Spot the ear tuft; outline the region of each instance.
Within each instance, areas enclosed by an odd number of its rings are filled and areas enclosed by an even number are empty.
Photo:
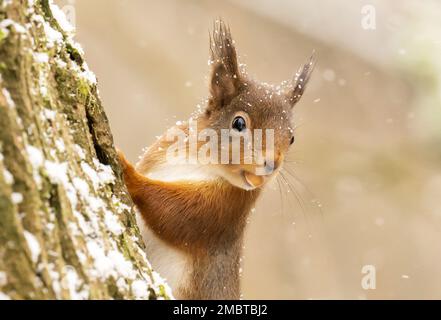
[[[308,63],[304,64],[299,70],[296,74],[293,83],[293,88],[289,94],[289,100],[292,107],[299,101],[303,94],[309,81],[311,75],[315,67],[316,63],[315,52],[313,52]]]
[[[214,22],[214,28],[212,33],[210,36],[210,48],[212,68],[210,87],[212,98],[215,106],[221,107],[229,103],[234,96],[238,93],[241,81],[241,76],[239,71],[236,51],[229,27],[221,20],[219,20]]]

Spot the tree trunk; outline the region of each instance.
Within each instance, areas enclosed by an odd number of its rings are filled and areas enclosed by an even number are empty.
[[[98,95],[95,77],[83,60],[82,50],[74,41],[58,8],[48,0],[0,0],[0,260],[0,299],[154,299],[171,297],[170,289],[151,268],[145,256],[143,246],[135,220],[133,206],[123,182],[108,122]]]

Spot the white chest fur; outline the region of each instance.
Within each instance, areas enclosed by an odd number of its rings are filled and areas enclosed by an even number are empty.
[[[145,223],[138,212],[136,216],[137,223],[144,241],[146,248],[146,254],[154,270],[158,272],[167,282],[174,291],[176,297],[180,288],[186,288],[191,273],[192,267],[188,258],[181,252],[169,246],[152,232]]]
[[[182,252],[170,246],[153,233],[151,229],[146,224],[138,212],[136,216],[137,223],[144,241],[146,248],[146,254],[154,270],[158,272],[165,279],[172,289],[176,298],[179,298],[180,289],[187,288],[189,284],[191,274],[193,270],[193,265],[189,258]],[[148,178],[164,182],[183,181],[209,181],[218,177],[211,172],[206,170],[206,168],[193,165],[183,165],[169,166],[165,164],[149,169],[149,172],[143,172],[142,168],[137,168],[141,174],[145,174]]]

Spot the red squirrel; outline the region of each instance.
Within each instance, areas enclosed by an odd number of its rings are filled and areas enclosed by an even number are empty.
[[[291,85],[283,90],[251,80],[239,66],[234,42],[229,28],[221,21],[217,21],[210,37],[211,66],[210,95],[205,107],[190,118],[197,126],[197,134],[208,129],[221,136],[221,130],[226,129],[233,133],[257,129],[273,129],[273,145],[271,152],[263,147],[259,149],[240,140],[241,150],[251,149],[253,155],[257,150],[262,153],[263,161],[255,162],[245,161],[247,157],[241,154],[239,163],[233,161],[230,154],[224,162],[202,163],[196,161],[177,164],[167,161],[167,150],[177,142],[168,137],[173,130],[179,130],[188,136],[192,130],[189,122],[179,122],[162,136],[147,150],[135,167],[129,163],[120,151],[119,155],[125,182],[138,211],[137,221],[145,243],[148,256],[153,266],[168,282],[178,299],[240,299],[239,273],[244,231],[248,215],[264,187],[280,170],[287,152],[294,141],[292,126],[292,109],[301,97],[314,67],[314,57],[300,69]],[[215,144],[219,151],[216,157],[224,151],[219,137]],[[205,139],[198,139],[196,149],[201,149]],[[190,149],[185,143],[185,152]],[[231,152],[231,144],[226,148]],[[192,157],[186,153],[185,159]]]

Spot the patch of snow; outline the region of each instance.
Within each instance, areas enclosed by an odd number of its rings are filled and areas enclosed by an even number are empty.
[[[13,194],[12,192],[11,199],[14,204],[19,204],[23,202],[23,195],[21,193],[15,192]]]
[[[68,228],[70,232],[71,235],[77,237],[75,236],[79,236],[81,235],[79,231],[78,226],[75,222],[69,222],[68,224]]]
[[[59,299],[61,298],[61,291],[60,276],[59,272],[55,270],[55,264],[53,263],[49,263],[47,266],[47,270],[52,281],[52,287],[54,291],[56,297]]]
[[[50,2],[50,8],[54,17],[55,18],[59,25],[64,31],[68,33],[72,33],[74,32],[74,28],[73,27],[67,19],[65,13],[55,4],[51,1]]]
[[[76,177],[73,180],[73,184],[75,188],[79,193],[82,198],[83,196],[83,199],[87,199],[89,197],[90,193],[89,185],[83,179]]]
[[[114,267],[112,262],[107,256],[104,250],[96,241],[91,240],[86,243],[88,251],[94,260],[95,269],[99,273],[94,276],[102,279],[106,279],[111,276],[115,274]]]
[[[113,204],[116,208],[118,213],[121,213],[125,211],[130,211],[131,209],[131,207],[125,204],[119,199],[114,195],[112,197],[112,202]]]
[[[112,262],[115,269],[118,273],[118,275],[128,279],[135,279],[137,274],[136,273],[131,262],[125,258],[123,254],[119,251],[115,250],[113,250],[108,253],[108,257]]]
[[[45,19],[43,18],[44,17],[38,14],[34,14],[33,16],[32,14],[32,19],[33,21],[38,23],[43,24],[45,23]]]
[[[8,27],[13,26],[18,33],[26,33],[26,29],[21,25],[14,21],[10,19],[5,19],[0,22],[0,27],[5,34],[7,35],[9,34],[9,30],[6,28],[10,28]]]
[[[7,274],[5,272],[1,271],[0,272],[0,287],[3,286],[5,286],[6,285],[8,281],[7,278]]]
[[[55,61],[58,67],[62,69],[68,68],[67,67],[67,63],[65,62],[61,59],[57,57],[56,59],[55,57]]]
[[[68,265],[63,268],[63,271],[64,275],[62,279],[62,287],[68,290],[69,292],[70,299],[75,300],[84,300],[88,298],[89,296],[87,290],[82,289],[84,290],[79,291],[79,287],[81,286],[82,282],[77,273],[74,267]]]
[[[73,211],[75,217],[76,217],[78,224],[81,230],[84,234],[88,236],[93,234],[94,232],[93,228],[89,225],[81,213],[76,210]]]
[[[41,187],[42,181],[41,177],[39,174],[39,170],[42,166],[44,162],[43,152],[35,147],[34,147],[30,145],[27,146],[26,147],[26,151],[28,155],[28,158],[33,168],[33,177],[39,188]]]
[[[128,286],[126,280],[123,278],[119,278],[116,282],[116,284],[118,287],[120,291],[127,291],[129,287]]]
[[[78,253],[76,253],[80,262],[81,263],[83,264],[87,262],[87,257],[83,252],[79,251],[76,252]]]
[[[34,263],[36,263],[41,253],[41,250],[40,245],[36,237],[31,233],[25,230],[24,231],[24,236],[27,242],[28,247],[31,253],[31,258]]]
[[[80,159],[84,160],[86,156],[84,150],[79,145],[75,144],[74,147],[74,149],[78,155],[79,155]]]
[[[97,83],[96,77],[94,73],[90,70],[86,62],[84,62],[80,67],[77,63],[73,62],[71,64],[72,69],[78,74],[80,78],[89,83],[93,85]],[[75,49],[76,47],[78,51],[81,51],[77,48],[83,49],[80,47],[78,47],[78,44],[75,44]]]
[[[109,230],[113,233],[118,236],[123,232],[123,228],[117,217],[116,217],[114,213],[108,210],[105,211],[104,221],[107,228]]]
[[[70,45],[71,43],[72,47],[76,49],[80,54],[80,55],[84,55],[85,54],[84,50],[80,44],[76,42],[71,42]]]
[[[67,150],[66,149],[64,142],[62,138],[60,138],[55,141],[55,144],[58,150],[62,153],[63,153]]]
[[[6,183],[6,184],[11,185],[14,183],[14,178],[12,174],[6,169],[4,169],[3,172],[4,179]]]
[[[30,162],[34,169],[38,169],[43,166],[44,160],[43,154],[40,150],[33,146],[29,145],[25,147],[27,148],[26,149]]]
[[[88,176],[92,183],[94,187],[95,188],[97,189],[98,188],[100,183],[100,179],[98,173],[87,163],[82,161],[81,166],[85,174]]]
[[[56,111],[45,108],[42,111],[42,113],[44,118],[49,120],[54,121],[56,117]]]
[[[75,210],[76,207],[78,203],[78,199],[76,190],[72,184],[68,183],[68,184],[64,186],[66,190],[67,195],[71,204],[71,207]]]
[[[54,230],[55,226],[55,224],[50,222],[48,223],[46,223],[45,227],[48,232],[52,232]]]
[[[94,260],[95,269],[91,270],[94,277],[104,280],[112,276],[115,279],[122,277],[129,279],[135,279],[137,274],[133,268],[132,263],[125,258],[122,253],[116,250],[111,250],[107,255],[101,243],[95,240],[89,240],[86,244],[88,251]]]
[[[107,257],[104,250],[97,242],[93,240],[89,240],[86,245],[89,253],[94,260],[95,270],[92,270],[95,277],[105,279],[111,275],[113,270],[112,271],[112,266],[111,262]],[[99,273],[95,275],[95,271]]]
[[[98,212],[105,207],[105,204],[102,199],[92,196],[88,196],[90,197],[86,198],[87,201],[91,210],[96,213]]]
[[[98,176],[100,180],[100,184],[102,185],[107,184],[113,184],[115,181],[115,177],[112,169],[111,166],[100,163],[97,159],[93,159],[93,162],[96,168],[98,168]]]
[[[11,300],[11,298],[7,295],[1,292],[0,293],[0,300]]]
[[[3,8],[4,8],[12,4],[12,0],[4,0],[3,3]]]
[[[131,287],[133,294],[136,299],[147,299],[149,296],[147,285],[145,281],[141,280],[135,280],[131,285]]]
[[[83,63],[83,66],[85,70],[82,72],[81,72],[80,76],[87,81],[92,84],[96,84],[97,82],[96,76],[88,67],[86,63]]]
[[[67,170],[68,168],[67,163],[58,163],[50,161],[45,161],[44,165],[48,176],[52,184],[60,184],[64,186],[68,185],[69,184],[69,180],[67,174]]]
[[[46,76],[47,76],[46,72],[42,69],[40,69],[39,74],[39,83],[40,93],[43,97],[47,97],[48,93],[47,83]]]
[[[171,288],[169,286],[157,272],[153,271],[152,270],[153,286],[154,286],[156,290],[154,291],[159,291],[159,286],[162,286],[165,290],[166,294],[170,297],[173,297]]]
[[[103,186],[107,184],[111,184],[115,182],[115,177],[112,168],[108,166],[101,164],[98,160],[94,159],[94,164],[97,168],[97,170],[91,167],[88,163],[84,162],[80,163],[82,168],[91,181],[95,189],[97,189],[101,186]]]
[[[39,63],[46,64],[49,62],[49,57],[47,53],[39,53],[37,52],[33,54],[35,61]]]
[[[14,108],[15,107],[15,103],[12,98],[9,92],[5,87],[4,89],[3,87],[2,92],[5,98],[7,103],[10,108]]]
[[[39,21],[43,24],[44,31],[46,35],[47,40],[47,44],[48,48],[53,48],[56,44],[60,43],[63,39],[63,38],[62,34],[58,31],[51,27],[49,23],[43,19],[43,21]]]

